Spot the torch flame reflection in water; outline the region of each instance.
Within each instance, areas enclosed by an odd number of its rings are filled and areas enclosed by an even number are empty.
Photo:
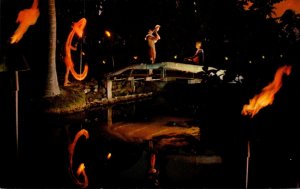
[[[88,178],[85,172],[85,168],[84,163],[81,163],[77,170],[77,178],[74,174],[73,169],[73,156],[75,147],[78,141],[81,136],[85,136],[86,140],[87,139],[89,138],[89,134],[87,130],[83,129],[76,134],[74,139],[72,143],[68,146],[69,158],[69,171],[74,182],[74,183],[82,188],[84,188],[88,187]],[[80,177],[78,176],[82,175],[84,180],[83,182],[80,181],[78,177]]]
[[[266,86],[262,89],[261,93],[260,93],[256,95],[251,99],[250,100],[249,104],[244,105],[241,114],[245,116],[249,115],[252,119],[260,110],[268,105],[272,105],[274,98],[275,95],[279,90],[282,86],[282,78],[283,74],[290,75],[292,66],[289,66],[285,65],[278,68],[275,74],[273,81]],[[250,142],[248,139],[247,148],[247,152],[246,173],[246,186],[244,187],[248,188],[248,179],[250,152]]]

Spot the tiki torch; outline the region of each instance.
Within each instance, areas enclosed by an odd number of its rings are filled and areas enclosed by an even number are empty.
[[[245,116],[250,116],[250,118],[252,118],[264,107],[272,104],[274,100],[275,94],[278,92],[282,85],[282,80],[283,74],[290,75],[291,71],[291,66],[289,66],[285,65],[278,68],[275,74],[273,81],[263,88],[261,92],[253,97],[254,98],[250,99],[249,104],[244,105],[241,114]],[[246,180],[245,187],[248,188],[248,183],[249,179],[248,178],[250,155],[250,140],[248,140],[247,145],[247,151],[246,172]]]
[[[1,51],[1,59],[0,65],[2,65],[0,71],[1,72],[7,72],[11,74],[12,79],[12,88],[14,92],[15,104],[15,125],[16,145],[16,151],[18,156],[19,146],[19,99],[18,95],[19,89],[19,71],[25,71],[29,70],[29,67],[25,59],[25,58],[18,50],[15,46],[11,46],[11,48]]]

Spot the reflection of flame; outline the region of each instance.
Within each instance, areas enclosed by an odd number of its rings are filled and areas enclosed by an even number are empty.
[[[111,157],[111,153],[108,153],[107,156],[108,161]]]
[[[150,172],[151,172],[155,173],[156,171],[155,167],[156,159],[156,155],[153,153],[152,152],[150,159],[150,167],[151,165]]]
[[[278,92],[282,85],[282,78],[283,74],[289,75],[291,71],[291,66],[283,66],[279,68],[278,68],[275,74],[273,82],[272,82],[263,88],[261,93],[256,95],[251,99],[250,100],[249,104],[243,106],[242,112],[242,115],[250,115],[252,119],[254,115],[258,113],[260,109],[268,105],[272,104],[274,99],[274,95]]]
[[[81,188],[85,188],[88,187],[88,178],[86,174],[85,169],[84,163],[81,163],[77,170],[77,173],[76,171],[78,178],[81,174],[83,176],[84,180],[84,182],[80,182],[78,179],[76,180],[77,182],[75,183],[81,187]]]
[[[19,25],[18,27],[11,38],[10,44],[16,43],[20,41],[24,34],[28,29],[29,27],[30,26],[35,24],[40,14],[40,12],[38,8],[38,0],[34,0],[34,1],[30,9],[25,9],[19,12],[16,22],[20,24]]]
[[[84,164],[85,163],[81,163],[77,170],[76,174],[77,174],[78,177],[82,172],[84,172],[85,167]]]
[[[77,142],[81,136],[85,136],[86,140],[87,139],[89,138],[89,134],[87,130],[83,129],[82,128],[75,136],[74,141],[70,144],[68,148],[69,154],[69,163],[70,163],[69,167],[69,171],[73,180],[75,184],[83,188],[86,188],[88,185],[88,178],[85,172],[85,167],[83,163],[82,162],[77,170],[77,175],[79,178],[80,174],[82,174],[84,178],[84,181],[82,182],[74,175],[73,170],[73,156],[75,147],[77,143]]]

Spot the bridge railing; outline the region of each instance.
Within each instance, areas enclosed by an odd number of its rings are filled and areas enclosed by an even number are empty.
[[[175,70],[179,71],[195,73],[204,72],[203,67],[204,66],[199,65],[195,65],[182,63],[172,62],[160,62],[162,63],[148,64],[138,64],[132,65],[114,72],[108,74],[107,77],[110,77],[119,75],[129,70],[158,70],[156,69],[163,70]],[[211,69],[216,69],[212,67],[211,67]]]
[[[183,79],[187,79],[190,84],[201,83],[203,75],[208,74],[203,69],[204,66],[200,65],[196,65],[183,63],[173,62],[160,62],[162,63],[148,64],[137,64],[129,66],[114,72],[109,73],[106,75],[107,85],[107,97],[112,98],[113,81],[120,81],[124,80],[131,81],[131,84],[134,88],[134,83],[138,80],[153,81],[158,80],[165,81],[169,81],[174,80],[177,78]],[[213,67],[208,67],[208,72],[213,71],[219,70]],[[160,74],[156,74],[148,75],[150,69],[153,73],[157,72]],[[185,74],[193,74],[188,76]],[[172,72],[173,74],[168,74]],[[195,77],[196,73],[198,75]]]

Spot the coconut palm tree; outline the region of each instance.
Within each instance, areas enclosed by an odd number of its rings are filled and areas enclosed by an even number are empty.
[[[56,15],[55,0],[48,0],[48,4],[49,24],[49,40],[48,63],[48,67],[47,72],[48,70],[46,84],[44,92],[44,97],[52,97],[56,96],[60,94],[60,90],[57,76],[56,63]]]

